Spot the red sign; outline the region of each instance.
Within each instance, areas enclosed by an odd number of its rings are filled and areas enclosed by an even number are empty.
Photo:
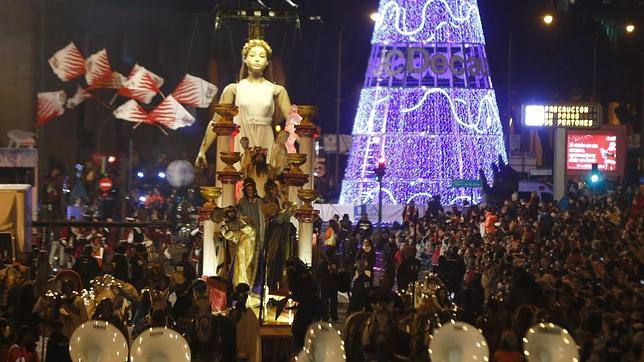
[[[112,180],[110,178],[106,177],[105,177],[101,179],[100,178],[99,185],[100,190],[104,191],[108,191],[112,188],[113,184]]]
[[[567,137],[567,170],[585,170],[590,171],[595,162],[598,166],[598,170],[604,172],[611,172],[616,171],[618,167],[619,153],[619,148],[616,134],[571,134],[569,133]]]

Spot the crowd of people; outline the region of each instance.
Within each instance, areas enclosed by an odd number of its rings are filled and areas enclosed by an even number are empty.
[[[559,203],[540,201],[536,195],[525,201],[514,195],[500,204],[482,204],[445,209],[434,199],[422,217],[413,203],[406,205],[401,222],[377,229],[365,215],[353,223],[347,215],[334,217],[326,226],[317,225],[319,251],[312,267],[289,255],[278,271],[266,269],[278,289],[287,289],[286,298],[296,302],[292,326],[293,345],[289,351],[294,357],[306,344],[307,327],[315,321],[329,321],[342,330],[348,361],[428,361],[429,335],[441,324],[453,318],[479,327],[486,338],[492,361],[522,361],[522,339],[530,327],[539,322],[553,323],[571,332],[583,361],[641,361],[644,337],[642,267],[644,196],[640,190],[619,185],[610,195],[594,195],[586,187],[575,188]],[[242,357],[253,361],[261,354],[252,338],[258,338],[257,317],[248,300],[254,286],[241,282],[235,286],[222,277],[199,279],[192,253],[186,252],[175,261],[164,255],[171,242],[167,231],[129,228],[122,235],[117,229],[83,229],[71,227],[59,229],[50,245],[39,243],[44,249],[32,260],[21,260],[0,271],[0,293],[3,317],[0,321],[0,361],[69,360],[69,339],[77,326],[89,319],[106,320],[118,327],[130,341],[149,326],[168,326],[186,335],[195,361],[235,361]],[[213,295],[220,295],[218,313],[213,315]],[[338,303],[338,293],[347,293],[348,305]],[[41,337],[46,340],[41,351],[35,348]],[[271,245],[273,234],[266,232],[266,245]],[[52,275],[52,266],[61,269]]]
[[[581,361],[639,361],[642,357],[641,348],[644,342],[642,260],[644,195],[638,188],[619,186],[611,195],[595,195],[584,185],[574,188],[560,203],[542,202],[534,193],[529,200],[520,200],[516,194],[499,205],[479,204],[445,210],[433,200],[422,218],[413,202],[405,207],[402,223],[376,232],[365,218],[352,229],[336,217],[330,223],[324,238],[337,233],[338,267],[353,265],[357,266],[351,289],[345,339],[348,361],[428,360],[429,334],[443,322],[456,318],[482,329],[494,361],[523,361],[521,341],[530,327],[540,322],[553,323],[568,330],[580,348]],[[322,297],[341,284],[340,280],[330,289],[325,282],[326,268],[320,268]],[[421,290],[426,299],[413,303],[419,274],[421,284],[429,286]],[[369,320],[390,326],[389,331],[370,327]],[[375,268],[374,245],[381,255],[382,265]],[[383,270],[381,276],[374,281],[374,268]],[[330,316],[335,319],[335,309],[331,307]]]
[[[135,155],[132,161],[131,174],[128,178],[127,160],[114,156],[80,162],[71,167],[59,165],[52,166],[44,177],[45,191],[39,216],[39,220],[61,220],[73,214],[79,220],[91,221],[96,220],[104,221],[108,219],[122,220],[128,217],[138,216],[142,221],[186,221],[186,214],[195,214],[196,206],[201,205],[199,193],[193,187],[177,188],[171,186],[167,181],[166,169],[171,162],[182,158],[170,158],[164,154],[153,160],[144,162]],[[100,181],[104,178],[110,178],[113,187],[106,190],[100,189]]]

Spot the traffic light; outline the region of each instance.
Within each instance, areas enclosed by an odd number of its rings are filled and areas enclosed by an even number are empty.
[[[378,158],[377,162],[377,166],[374,171],[377,179],[378,181],[382,181],[383,176],[384,177],[386,169],[386,159],[383,154]]]
[[[593,162],[591,170],[590,179],[591,183],[597,183],[600,179],[600,174],[598,168],[598,164]]]

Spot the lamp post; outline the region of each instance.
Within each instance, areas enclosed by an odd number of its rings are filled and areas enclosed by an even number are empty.
[[[595,34],[593,42],[593,53],[592,74],[592,83],[591,98],[591,102],[594,102],[596,98],[596,89],[597,67],[597,49],[598,37],[599,37],[597,32],[595,32]]]
[[[506,90],[507,94],[506,107],[507,125],[510,126],[511,112],[511,98],[512,76],[512,51],[513,37],[516,26],[522,21],[517,21],[513,26],[510,32],[508,40],[507,73],[507,85]],[[554,21],[554,16],[548,13],[542,17],[543,23],[550,27]]]
[[[354,15],[346,19],[342,24],[339,31],[338,38],[337,61],[337,78],[336,101],[336,143],[335,166],[335,171],[334,180],[337,186],[339,182],[340,136],[341,107],[342,97],[341,99],[342,74],[342,49],[344,32],[348,24],[354,19],[363,17],[364,15],[360,14],[358,15]],[[373,13],[369,16],[374,23],[378,20],[378,13]]]
[[[378,230],[380,231],[382,228],[382,184],[383,178],[386,173],[386,158],[382,154],[378,159],[376,168],[374,170],[379,187],[378,202]]]

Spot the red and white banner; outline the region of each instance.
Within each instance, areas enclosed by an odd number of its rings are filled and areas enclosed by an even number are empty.
[[[139,101],[145,104],[149,104],[155,95],[160,92],[160,88],[164,82],[164,79],[143,67],[137,64],[133,68],[127,80],[123,83],[123,87],[119,90],[119,94]]]
[[[185,76],[176,88],[171,94],[179,103],[190,106],[200,108],[207,108],[212,101],[218,90],[218,89],[215,85],[204,80],[198,77],[193,76],[187,73]]]
[[[85,64],[86,71],[85,76],[86,81],[89,88],[101,88],[103,83],[111,81],[112,77],[112,70],[109,61],[106,49],[102,49],[86,59]]]
[[[54,118],[64,113],[64,108],[66,99],[66,95],[64,91],[60,90],[61,91],[43,92],[38,93],[37,125],[42,125]]]
[[[71,109],[75,108],[87,99],[92,97],[92,95],[87,91],[81,87],[77,85],[77,89],[74,95],[70,98],[68,98],[66,104],[66,108]]]
[[[195,119],[174,97],[170,95],[155,108],[149,115],[150,119],[154,122],[174,130],[194,124]]]
[[[72,41],[67,46],[57,51],[48,61],[54,73],[63,81],[69,81],[85,74],[85,59]]]
[[[88,89],[102,88],[113,89],[118,89],[122,88],[123,84],[126,80],[126,77],[120,73],[116,71],[112,72],[110,77],[98,80],[94,85],[87,88]]]
[[[129,100],[123,104],[113,111],[113,114],[115,118],[124,120],[132,122],[142,123],[153,123],[149,119],[149,115],[143,109],[135,100]]]

